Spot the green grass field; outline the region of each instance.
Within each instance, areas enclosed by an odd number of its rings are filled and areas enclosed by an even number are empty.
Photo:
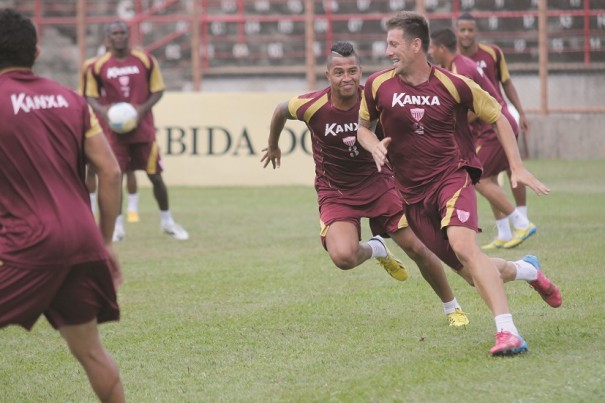
[[[467,329],[449,329],[439,301],[409,259],[391,243],[391,249],[410,266],[410,279],[403,283],[396,282],[371,260],[350,272],[337,270],[321,247],[315,193],[311,187],[232,188],[170,188],[174,217],[190,231],[191,241],[179,242],[159,232],[159,218],[149,188],[141,189],[142,223],[126,225],[127,239],[118,246],[127,281],[119,292],[123,320],[102,326],[102,339],[120,366],[128,400],[135,402],[491,402],[605,402],[605,277],[603,270],[605,250],[605,161],[527,161],[528,167],[553,190],[548,197],[529,196],[529,216],[538,227],[538,234],[516,249],[499,252],[498,256],[515,260],[530,252],[539,256],[546,274],[561,287],[564,299],[562,308],[550,309],[528,285],[517,281],[506,286],[516,324],[529,344],[529,353],[515,358],[491,358],[487,352],[493,344],[494,322],[475,290],[448,269],[451,284],[471,322]],[[96,401],[82,370],[69,353],[59,335],[42,318],[30,334],[15,326],[0,331],[0,402],[73,402]],[[479,200],[483,231],[478,241],[487,243],[495,234],[494,221],[483,198]],[[259,175],[271,175],[259,167]]]

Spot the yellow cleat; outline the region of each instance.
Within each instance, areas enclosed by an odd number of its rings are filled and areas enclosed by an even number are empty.
[[[469,324],[469,320],[465,313],[459,308],[455,308],[455,312],[447,314],[447,318],[450,327],[460,327],[465,326]]]
[[[488,244],[481,246],[482,251],[483,250],[493,250],[503,248],[507,241],[501,240],[497,238]]]
[[[127,216],[127,221],[130,223],[135,223],[140,221],[140,219],[139,215],[137,211],[128,211]]]
[[[518,229],[515,233],[512,240],[506,242],[503,246],[503,248],[508,249],[514,248],[523,242],[536,233],[537,229],[535,225],[530,222],[528,226],[524,229]]]
[[[387,247],[382,237],[378,236],[374,236],[372,239],[380,242],[384,247],[387,253],[387,257],[380,257],[376,258],[379,264],[386,270],[389,275],[397,280],[402,281],[406,281],[408,278],[408,274],[407,270],[401,261],[394,256]]]

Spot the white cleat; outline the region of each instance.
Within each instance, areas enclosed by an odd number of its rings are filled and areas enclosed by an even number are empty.
[[[174,238],[178,240],[187,240],[189,239],[189,235],[185,229],[181,226],[178,224],[173,222],[173,223],[166,224],[162,224],[161,227],[162,231],[170,235]]]

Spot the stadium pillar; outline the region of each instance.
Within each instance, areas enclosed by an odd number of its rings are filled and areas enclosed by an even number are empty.
[[[305,0],[305,42],[306,64],[306,76],[308,88],[310,91],[316,89],[316,77],[315,67],[314,42],[315,39],[313,22],[314,22],[314,0]]]
[[[192,71],[192,75],[194,91],[199,92],[201,89],[201,85],[202,73],[200,63],[200,15],[201,1],[193,1],[192,26],[191,45]]]
[[[540,116],[548,116],[548,43],[547,20],[547,0],[539,0],[538,34],[539,38],[539,69],[540,91]]]

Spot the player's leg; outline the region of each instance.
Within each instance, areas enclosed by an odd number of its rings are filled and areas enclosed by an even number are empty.
[[[123,386],[120,377],[118,368],[110,354],[104,348],[99,337],[96,319],[85,324],[62,326],[59,330],[61,334],[66,341],[71,353],[78,359],[85,371],[92,387],[101,402],[125,402]]]
[[[126,173],[126,184],[128,195],[128,201],[127,216],[128,222],[132,222],[134,223],[140,221],[138,210],[138,206],[139,198],[138,187],[136,175],[134,170],[129,169]]]
[[[522,183],[513,188],[510,179],[510,170],[507,170],[508,181],[515,201],[517,211],[523,216],[524,220],[527,224],[526,226],[520,225],[516,225],[513,221],[513,225],[515,228],[515,232],[512,240],[506,243],[505,248],[511,248],[515,247],[533,235],[537,232],[537,227],[528,219],[527,208],[527,189]]]
[[[352,222],[346,221],[336,221],[327,226],[324,231],[325,235],[325,247],[329,255],[335,266],[342,270],[346,270],[353,269],[372,257],[372,247],[367,243],[359,243],[359,226]]]
[[[450,325],[454,327],[464,326],[469,323],[468,318],[457,301],[449,283],[442,264],[439,258],[425,246],[415,234],[410,227],[405,227],[389,235],[417,265],[423,277],[440,299],[443,305],[444,312]]]
[[[97,187],[97,181],[96,174],[93,167],[89,164],[86,165],[86,176],[85,180],[86,184],[89,194],[92,213],[96,215],[97,203],[97,193],[96,195]]]

